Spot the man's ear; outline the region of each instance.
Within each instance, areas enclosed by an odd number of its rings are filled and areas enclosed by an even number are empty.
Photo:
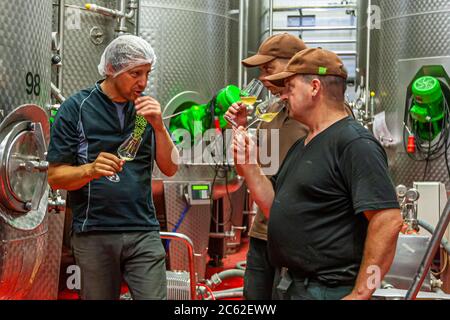
[[[312,91],[312,96],[313,98],[317,97],[322,89],[321,83],[319,79],[314,79],[311,81]]]
[[[107,74],[110,75],[111,75],[115,73],[115,71],[112,66],[112,65],[108,63],[106,66]]]

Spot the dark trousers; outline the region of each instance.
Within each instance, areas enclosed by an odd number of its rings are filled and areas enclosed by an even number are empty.
[[[275,269],[271,266],[268,258],[267,245],[267,241],[261,240],[250,236],[249,250],[247,256],[246,267],[244,279],[244,297],[248,300],[271,300],[273,288]]]
[[[325,284],[316,280],[302,277],[298,277],[292,274],[288,271],[286,272],[280,268],[276,268],[275,282],[274,299],[285,300],[340,300],[352,292],[354,285],[349,286],[345,285],[339,286],[328,286]]]
[[[119,300],[122,280],[126,282],[130,290],[132,298],[136,300],[164,300],[167,296],[165,253],[158,230],[149,232],[93,232],[72,235],[72,246],[76,262],[81,271],[81,299],[86,300]]]

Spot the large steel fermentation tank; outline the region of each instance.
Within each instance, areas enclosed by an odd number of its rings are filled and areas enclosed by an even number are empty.
[[[410,96],[409,89],[413,80],[424,74],[445,78],[444,74],[450,75],[450,2],[446,0],[363,0],[358,2],[358,70],[357,83],[376,93],[376,112],[385,111],[386,124],[393,138],[393,143],[385,148],[389,158],[389,168],[395,185],[402,184],[412,188],[414,182],[423,181],[426,163],[410,159],[404,148],[404,118],[407,101]],[[390,271],[385,280],[397,288],[408,289],[412,283],[413,275],[417,270],[429,240],[427,236],[400,236],[395,259]],[[430,162],[425,180],[445,182],[448,190],[450,186],[444,157]],[[429,281],[425,281],[422,290],[429,291]],[[427,210],[418,213],[420,217],[431,215]],[[370,16],[370,20],[367,13],[370,6]]]
[[[47,164],[44,160],[49,138],[49,122],[46,107],[50,102],[50,77],[52,2],[39,0],[19,0],[14,2],[0,1],[0,120],[0,299],[15,299],[56,298],[60,252],[54,257],[48,253],[50,248],[50,226],[53,222],[48,210]]]
[[[97,66],[98,66],[102,54],[107,45],[114,39],[115,35],[116,19],[102,15],[98,13],[88,11],[84,8],[86,3],[94,3],[100,6],[118,10],[118,6],[119,0],[100,0],[96,1],[80,0],[64,0],[64,16],[63,27],[64,29],[62,57],[62,82],[61,87],[63,95],[67,97],[81,90],[91,86],[100,79]],[[133,33],[133,28],[130,28],[130,32]],[[55,25],[52,30],[57,30]],[[57,14],[55,10],[54,16]]]
[[[375,24],[370,33],[370,50],[367,50],[367,12],[368,0],[358,1],[359,26],[358,31],[359,36],[358,65],[360,75],[369,77],[369,90],[375,91],[377,95],[377,111],[385,111],[387,125],[395,140],[395,146],[387,148],[392,176],[396,184],[401,183],[411,187],[414,181],[422,181],[425,163],[415,162],[408,157],[404,149],[402,137],[403,131],[403,119],[406,97],[406,89],[411,79],[422,65],[442,65],[446,68],[446,72],[450,74],[450,1],[444,0],[372,0],[371,4],[377,11],[372,13],[373,18],[380,14],[379,26]],[[427,179],[431,181],[443,181],[450,187],[444,157],[431,163]],[[369,70],[366,63],[368,53],[370,57]]]
[[[195,91],[207,98],[211,97],[219,90],[229,84],[236,84],[239,65],[238,54],[238,23],[239,15],[230,11],[239,8],[238,1],[234,0],[217,1],[209,0],[141,0],[139,10],[139,35],[151,43],[158,57],[158,61],[150,83],[149,93],[157,97],[164,107],[175,95],[185,91]]]

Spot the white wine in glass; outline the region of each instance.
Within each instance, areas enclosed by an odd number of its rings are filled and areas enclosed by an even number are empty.
[[[249,124],[246,129],[247,129],[257,122],[262,121],[268,123],[272,122],[286,105],[285,101],[281,100],[280,96],[272,96],[272,97],[258,105],[255,112],[256,119]]]
[[[240,95],[240,101],[248,107],[254,105],[261,94],[262,91],[264,87],[263,83],[259,80],[257,79],[253,79],[245,88],[241,90]],[[238,127],[238,125],[235,121],[235,120],[226,115],[225,114],[224,119],[235,127]]]
[[[263,83],[259,80],[257,79],[253,79],[245,88],[241,90],[241,102],[247,105],[247,106],[251,106],[256,103],[256,102],[262,91],[264,87]]]
[[[251,106],[256,103],[257,99],[257,97],[255,96],[241,96],[241,98],[240,98],[242,103],[246,104],[247,106]]]

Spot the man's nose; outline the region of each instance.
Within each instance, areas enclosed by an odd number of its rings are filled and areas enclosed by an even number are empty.
[[[141,87],[146,87],[147,85],[148,80],[148,76],[143,76],[139,78],[138,81],[138,85]]]
[[[287,101],[289,96],[289,91],[287,90],[283,90],[280,96],[280,99],[283,101]]]

